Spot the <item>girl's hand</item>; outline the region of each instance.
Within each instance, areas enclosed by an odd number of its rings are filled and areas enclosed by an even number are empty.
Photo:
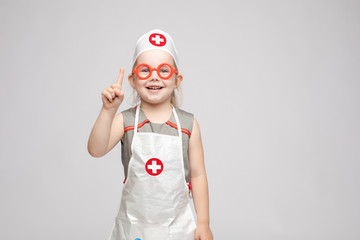
[[[124,71],[124,70],[121,66],[120,71],[120,72],[117,83],[112,85],[104,90],[102,92],[101,97],[102,95],[103,107],[107,110],[113,110],[117,111],[118,108],[122,102],[124,98],[124,94],[122,90],[122,86]]]
[[[195,240],[213,240],[213,235],[208,224],[198,224],[195,233]]]

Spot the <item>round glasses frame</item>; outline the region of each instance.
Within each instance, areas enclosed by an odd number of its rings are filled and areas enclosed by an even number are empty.
[[[163,79],[169,79],[174,73],[177,74],[178,74],[178,71],[173,68],[170,64],[164,63],[160,64],[157,68],[153,68],[147,64],[143,63],[141,64],[140,64],[134,69],[132,73],[136,74],[138,78],[143,80],[149,78],[154,70],[157,71],[158,76]],[[168,77],[162,77],[160,73],[160,68],[165,65],[169,67],[171,71]],[[138,72],[139,68],[143,66],[146,66],[149,70],[149,74],[145,77],[141,77],[139,73]]]

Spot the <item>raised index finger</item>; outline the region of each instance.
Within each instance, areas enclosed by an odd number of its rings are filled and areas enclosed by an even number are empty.
[[[124,72],[124,70],[121,66],[119,76],[118,77],[117,84],[119,84],[121,88],[122,85]]]

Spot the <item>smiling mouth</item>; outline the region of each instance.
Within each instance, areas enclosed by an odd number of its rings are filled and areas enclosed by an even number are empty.
[[[152,90],[159,90],[163,88],[164,87],[146,87],[147,89]]]

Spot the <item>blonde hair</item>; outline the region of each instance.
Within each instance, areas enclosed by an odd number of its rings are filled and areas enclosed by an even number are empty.
[[[180,84],[172,93],[170,101],[170,103],[175,106],[173,107],[180,108],[183,100],[182,95],[181,82]],[[141,99],[139,95],[135,89],[134,88],[132,94],[133,98],[132,105],[135,106],[139,104]],[[136,60],[132,67],[131,73],[134,69],[137,64],[137,60]],[[173,61],[174,67],[177,71],[178,69],[178,68],[174,60]]]

